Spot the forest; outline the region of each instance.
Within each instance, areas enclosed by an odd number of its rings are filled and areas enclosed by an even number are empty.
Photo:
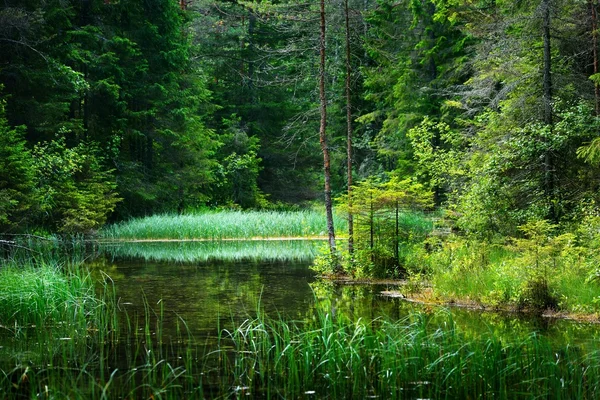
[[[457,253],[480,261],[460,260],[459,264],[492,264],[500,252],[535,259],[536,270],[546,263],[576,266],[590,281],[600,274],[595,249],[599,236],[600,87],[596,1],[554,0],[526,1],[421,0],[239,1],[201,0],[126,0],[36,1],[6,1],[0,10],[0,178],[0,230],[5,233],[70,234],[96,235],[106,224],[164,213],[182,214],[213,209],[290,210],[325,206],[330,253],[316,263],[320,271],[371,276],[422,276],[441,263],[453,268]],[[333,213],[347,215],[343,230],[333,225]],[[545,285],[548,272],[526,279]],[[347,244],[336,244],[336,236],[348,239]]]
[[[422,186],[422,197],[431,197],[427,209],[444,209],[456,230],[482,237],[517,234],[517,227],[533,220],[546,220],[561,226],[577,223],[597,213],[598,114],[600,105],[598,68],[596,4],[592,1],[370,1],[326,1],[323,10],[323,67],[320,62],[320,4],[285,1],[266,2],[193,0],[83,1],[6,1],[0,11],[0,82],[2,86],[2,206],[0,217],[3,233],[35,230],[70,233],[92,233],[106,223],[163,212],[183,212],[204,207],[285,208],[323,200],[323,156],[319,141],[321,101],[326,107],[326,148],[330,156],[330,190],[334,199],[347,192],[348,185],[409,180]],[[322,74],[324,94],[318,93]]]
[[[83,398],[329,398],[598,398],[600,394],[599,330],[600,310],[600,63],[599,0],[4,0],[0,5],[0,398]]]

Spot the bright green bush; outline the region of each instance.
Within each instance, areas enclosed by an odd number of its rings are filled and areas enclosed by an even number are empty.
[[[63,233],[91,233],[101,228],[105,223],[109,214],[113,211],[120,200],[116,193],[116,181],[112,170],[106,170],[102,164],[102,158],[99,154],[99,150],[96,144],[92,142],[80,144],[74,147],[68,147],[64,135],[68,132],[61,132],[62,136],[54,140],[36,145],[33,151],[33,157],[37,180],[37,189],[40,195],[40,207],[45,216],[43,220],[44,224],[54,230]]]

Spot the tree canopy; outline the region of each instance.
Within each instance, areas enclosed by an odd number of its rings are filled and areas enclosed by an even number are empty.
[[[349,207],[365,207],[362,190],[375,183],[412,182],[433,197],[427,208],[446,209],[457,230],[484,238],[494,234],[519,235],[517,227],[535,219],[547,219],[560,226],[598,213],[599,105],[597,1],[549,0],[508,1],[466,0],[326,0],[322,6],[291,0],[269,1],[233,0],[155,0],[7,1],[0,6],[0,224],[4,231],[35,229],[69,232],[93,232],[109,221],[159,212],[183,212],[206,207],[272,208],[290,207],[321,199],[325,182],[334,198],[356,185],[358,203]],[[330,178],[323,177],[322,148],[329,153]],[[326,147],[319,148],[319,133],[327,135]]]

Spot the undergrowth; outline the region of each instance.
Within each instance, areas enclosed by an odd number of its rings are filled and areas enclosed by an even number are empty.
[[[524,310],[541,311],[548,309],[573,313],[594,314],[600,312],[600,282],[597,278],[600,259],[596,248],[600,240],[600,221],[590,219],[577,229],[566,232],[546,221],[533,221],[520,227],[521,237],[491,241],[453,235],[427,251],[420,253],[416,259],[427,270],[434,289],[434,295],[449,301],[472,301],[492,307],[511,307]]]

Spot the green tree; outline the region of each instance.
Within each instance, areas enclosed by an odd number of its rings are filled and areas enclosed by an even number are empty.
[[[11,128],[5,117],[5,101],[0,100],[0,217],[0,233],[23,228],[33,221],[31,216],[36,212],[37,197],[34,187],[34,171],[29,150],[26,146],[24,127]]]
[[[66,131],[61,131],[55,140],[41,143],[34,148],[32,153],[35,172],[37,189],[40,193],[41,203],[40,207],[44,215],[43,220],[46,226],[56,231],[66,233],[92,233],[103,225],[120,200],[115,192],[116,184],[113,171],[107,170],[103,166],[98,146],[94,142],[81,143],[74,147],[70,148],[66,145],[65,135],[71,134]]]
[[[595,201],[595,184],[581,162],[576,160],[576,149],[596,136],[597,122],[589,105],[595,91],[587,71],[594,52],[582,53],[581,49],[587,49],[589,31],[586,4],[554,0],[511,3],[481,2],[447,2],[444,12],[464,21],[464,29],[476,38],[471,79],[464,85],[460,106],[466,113],[461,122],[464,133],[462,175],[454,181],[454,192],[450,201],[455,207],[460,226],[465,230],[483,235],[487,233],[516,234],[515,227],[536,219],[550,219],[557,222],[575,219],[583,202]]]
[[[421,184],[411,179],[402,179],[394,176],[386,182],[382,182],[376,178],[371,177],[355,185],[352,191],[353,197],[349,203],[347,195],[340,196],[337,200],[340,208],[350,212],[354,215],[355,223],[355,257],[346,268],[354,275],[377,276],[401,276],[405,273],[400,256],[400,245],[416,239],[423,239],[425,232],[410,231],[422,228],[410,223],[406,224],[402,221],[404,215],[433,207],[433,193],[427,189]]]
[[[380,159],[386,170],[397,170],[406,176],[414,172],[413,151],[407,132],[427,118],[435,122],[441,121],[453,125],[458,112],[455,108],[447,106],[447,101],[456,98],[456,86],[463,83],[468,77],[466,62],[469,57],[468,46],[472,37],[459,28],[462,21],[451,18],[441,10],[436,1],[383,1],[368,19],[370,26],[367,37],[366,47],[373,60],[372,65],[365,68],[365,95],[374,105],[374,111],[362,115],[358,120],[365,124],[374,124],[377,128],[377,135],[374,140]],[[441,202],[441,191],[436,188],[436,202]],[[433,146],[438,146],[440,137],[433,137]]]

